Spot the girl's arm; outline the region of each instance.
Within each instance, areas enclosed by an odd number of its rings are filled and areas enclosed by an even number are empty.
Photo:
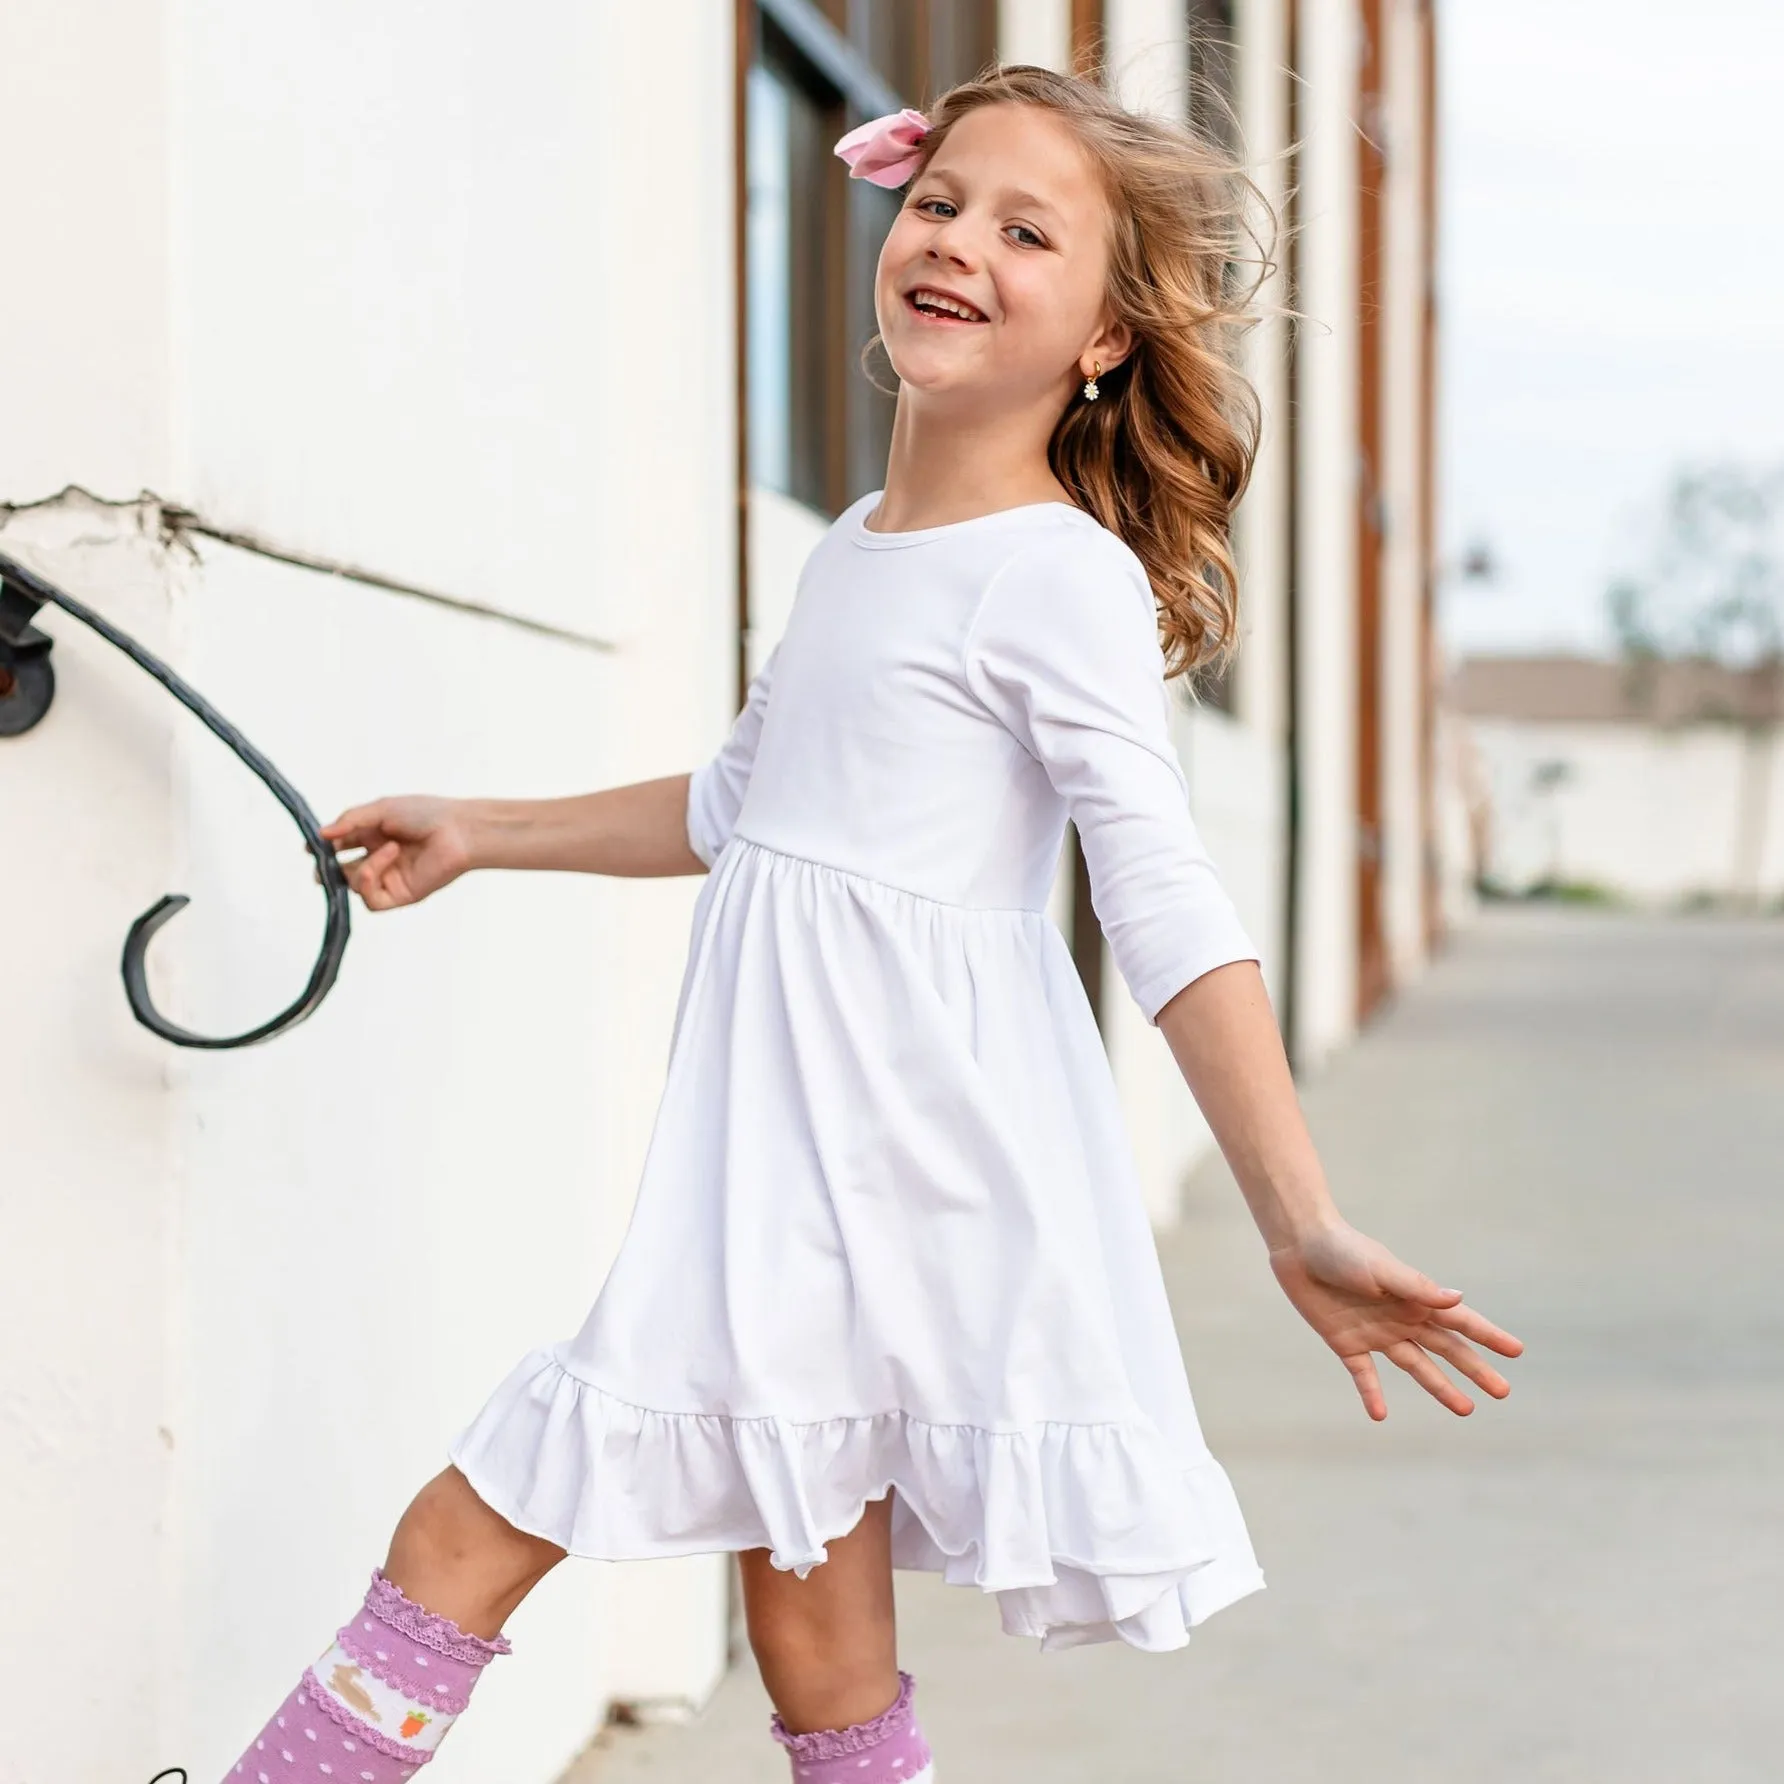
[[[1439,1357],[1496,1398],[1509,1387],[1467,1339],[1511,1357],[1520,1343],[1343,1221],[1335,1209],[1305,1125],[1250,941],[1188,811],[1188,784],[1174,743],[1154,597],[1137,557],[1096,533],[1062,530],[1055,539],[1012,555],[982,595],[963,650],[968,688],[1041,765],[1075,823],[1091,880],[1092,904],[1122,975],[1146,1018],[1164,1030],[1189,1087],[1209,1120],[1264,1236],[1274,1272],[1291,1301],[1350,1370],[1371,1418],[1387,1413],[1371,1353],[1381,1351],[1457,1414],[1473,1407],[1437,1365]]]
[[[690,775],[686,772],[576,796],[550,800],[464,802],[475,867],[568,871],[631,877],[669,876],[705,872],[708,865],[690,848],[686,823]]]
[[[696,770],[554,800],[451,800],[423,797],[388,799],[351,809],[322,831],[339,851],[365,850],[363,858],[342,865],[350,883],[373,911],[415,903],[473,868],[554,870],[634,877],[666,877],[706,872],[733,830],[748,785],[780,650],[778,642],[750,681],[744,703],[716,754]]]
[[[1523,1345],[1464,1304],[1461,1292],[1443,1288],[1343,1221],[1337,1210],[1301,1113],[1294,1084],[1260,973],[1253,961],[1235,961],[1208,972],[1184,986],[1158,1011],[1157,1022],[1212,1129],[1264,1239],[1274,1273],[1291,1302],[1350,1371],[1370,1418],[1384,1419],[1387,1410],[1372,1353],[1381,1352],[1453,1412],[1465,1416],[1474,1405],[1437,1364],[1441,1358],[1495,1399],[1509,1394],[1509,1384],[1468,1339],[1506,1357],[1518,1356]]]
[[[638,877],[703,873],[709,865],[690,846],[687,824],[690,774],[680,773],[582,795],[550,800],[457,800],[420,796],[385,799],[347,811],[321,832],[339,851],[365,850],[362,857],[342,864],[350,884],[372,911],[414,904],[474,868],[554,870]]]

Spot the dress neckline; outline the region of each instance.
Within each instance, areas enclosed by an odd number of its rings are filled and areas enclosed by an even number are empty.
[[[1072,504],[1056,500],[1020,504],[951,522],[925,528],[893,532],[872,531],[865,525],[869,514],[876,511],[883,493],[882,488],[863,496],[855,506],[851,518],[850,533],[857,544],[874,549],[892,549],[939,541],[966,530],[1050,511],[1098,524],[1090,514]]]

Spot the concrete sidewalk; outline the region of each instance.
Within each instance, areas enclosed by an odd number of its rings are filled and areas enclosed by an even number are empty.
[[[1784,1539],[1779,1512],[1784,1421],[1784,925],[1515,911],[1493,915],[1305,1095],[1310,1116],[1346,1213],[1527,1340],[1512,1399],[1457,1422],[1398,1377],[1386,1425],[1369,1425],[1346,1378],[1280,1302],[1232,1183],[1217,1165],[1198,1174],[1185,1223],[1162,1248],[1209,1443],[1233,1475],[1271,1586],[1204,1625],[1186,1652],[1153,1657],[1110,1646],[1043,1655],[1000,1634],[994,1608],[969,1591],[901,1577],[902,1644],[945,1783],[1353,1784],[1426,1777],[1463,1784],[1772,1784],[1784,1775]],[[785,1784],[785,1760],[764,1733],[768,1706],[746,1660],[693,1727],[615,1733],[573,1774],[574,1784]]]

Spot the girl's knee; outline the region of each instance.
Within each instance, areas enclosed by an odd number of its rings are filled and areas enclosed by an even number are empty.
[[[789,1731],[796,1734],[849,1728],[881,1716],[895,1701],[899,1686],[896,1660],[888,1645],[876,1640],[856,1645],[828,1646],[812,1637],[812,1632],[778,1628],[769,1632],[752,1632],[751,1643],[766,1690]]]
[[[405,1512],[393,1537],[384,1572],[411,1598],[479,1635],[494,1635],[503,1619],[566,1553],[556,1545],[520,1531],[478,1497],[458,1469],[449,1468],[422,1487]]]
[[[399,1529],[433,1552],[449,1557],[506,1551],[532,1559],[561,1558],[565,1552],[555,1545],[518,1529],[482,1499],[456,1467],[449,1467],[423,1486],[405,1513]]]

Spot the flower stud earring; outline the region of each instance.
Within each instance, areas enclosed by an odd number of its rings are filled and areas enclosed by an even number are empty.
[[[1082,393],[1085,400],[1093,402],[1098,400],[1100,395],[1098,380],[1100,373],[1100,363],[1093,361],[1093,367],[1091,375],[1085,382]]]

